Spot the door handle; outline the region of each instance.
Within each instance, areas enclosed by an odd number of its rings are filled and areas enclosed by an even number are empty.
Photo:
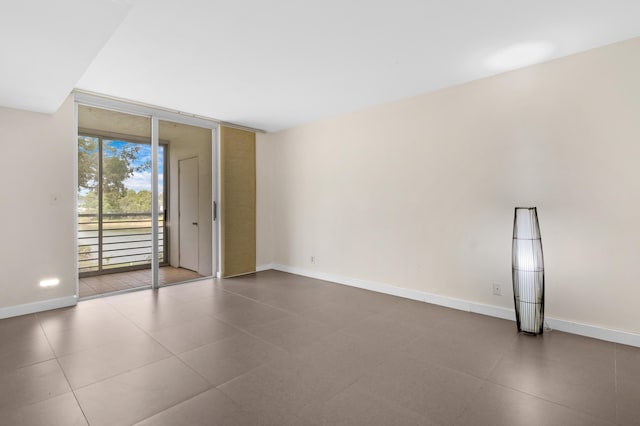
[[[198,222],[192,222],[192,225],[197,226],[198,226]]]

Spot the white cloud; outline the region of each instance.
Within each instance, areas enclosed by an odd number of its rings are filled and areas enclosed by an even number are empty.
[[[152,176],[150,171],[141,172],[135,173],[129,178],[124,181],[124,183],[127,189],[132,189],[136,191],[146,190],[151,191],[151,176]],[[159,186],[160,192],[162,192],[163,180],[162,175],[159,175]]]

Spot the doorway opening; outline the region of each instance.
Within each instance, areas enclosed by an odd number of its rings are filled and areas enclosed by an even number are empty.
[[[77,260],[80,298],[93,297],[107,293],[172,284],[212,276],[217,272],[217,255],[213,211],[215,186],[213,182],[215,126],[201,127],[165,120],[159,120],[147,115],[124,112],[78,103],[78,137]]]

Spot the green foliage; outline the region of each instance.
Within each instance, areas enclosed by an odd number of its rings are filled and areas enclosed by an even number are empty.
[[[147,190],[142,190],[137,192],[131,189],[126,192],[124,197],[120,201],[120,206],[123,212],[134,213],[142,213],[151,211],[151,203],[152,193]]]
[[[102,171],[103,211],[107,213],[140,212],[148,212],[151,208],[151,192],[143,190],[138,192],[126,188],[125,181],[136,173],[147,171],[151,168],[150,162],[135,165],[134,163],[142,146],[135,143],[127,143],[119,146],[115,146],[106,141],[103,142]],[[84,188],[89,190],[84,197],[84,207],[86,212],[97,212],[98,206],[99,154],[99,139],[86,136],[78,136],[78,182],[79,190]]]
[[[95,189],[97,184],[98,174],[98,139],[84,136],[78,136],[78,184],[79,188]]]

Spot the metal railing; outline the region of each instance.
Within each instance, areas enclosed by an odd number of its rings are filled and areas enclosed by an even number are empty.
[[[152,218],[151,213],[103,213],[101,222],[97,213],[84,213],[78,215],[78,269],[80,274],[111,271],[117,269],[136,267],[143,267],[151,264],[152,254]],[[158,238],[159,260],[161,264],[165,262],[165,230],[164,215],[160,215],[158,225],[159,233]]]

